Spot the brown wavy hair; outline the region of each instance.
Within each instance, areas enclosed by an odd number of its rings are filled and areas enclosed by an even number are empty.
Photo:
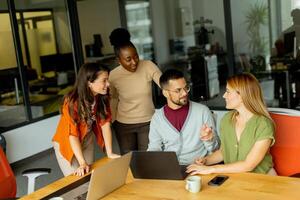
[[[99,74],[105,72],[109,72],[108,68],[98,63],[84,63],[80,68],[76,80],[73,90],[64,98],[70,101],[69,108],[70,114],[74,121],[77,123],[82,120],[86,122],[91,119],[92,115],[92,111],[91,109],[92,105],[96,100],[96,106],[95,110],[96,110],[95,114],[103,119],[107,118],[108,112],[107,107],[109,110],[109,91],[106,95],[99,94],[94,96],[89,86],[88,87],[88,82],[92,82],[96,80]]]

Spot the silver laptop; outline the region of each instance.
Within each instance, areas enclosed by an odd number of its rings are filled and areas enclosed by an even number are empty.
[[[86,199],[89,200],[97,200],[109,193],[115,190],[125,184],[129,167],[130,162],[132,153],[131,152],[119,158],[113,160],[104,165],[97,168],[93,170],[90,181],[89,185]]]

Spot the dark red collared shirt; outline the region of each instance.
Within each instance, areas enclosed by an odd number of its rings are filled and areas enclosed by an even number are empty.
[[[187,104],[176,110],[171,109],[168,105],[165,105],[164,108],[164,113],[169,122],[180,132],[183,126],[188,114],[189,108],[189,104]]]

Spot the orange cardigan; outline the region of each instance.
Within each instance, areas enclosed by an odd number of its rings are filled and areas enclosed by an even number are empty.
[[[67,160],[71,163],[71,161],[74,155],[74,153],[72,149],[70,144],[69,137],[71,135],[79,138],[80,142],[83,142],[84,139],[87,134],[87,124],[83,121],[76,124],[75,123],[73,119],[70,115],[69,108],[69,103],[70,103],[67,98],[66,98],[63,104],[61,117],[55,134],[52,140],[53,141],[57,142],[59,145],[61,155]],[[107,109],[108,111],[108,117],[105,119],[100,119],[100,115],[96,117],[96,126],[93,126],[93,131],[96,137],[98,145],[103,149],[105,148],[104,139],[102,134],[102,130],[101,126],[102,126],[106,123],[111,121],[111,114],[109,106]],[[74,109],[74,113],[76,116],[77,112],[77,107],[75,104]]]

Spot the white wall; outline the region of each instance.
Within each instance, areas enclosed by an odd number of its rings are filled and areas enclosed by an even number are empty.
[[[86,44],[92,44],[94,41],[93,34],[101,34],[103,45],[102,52],[105,54],[109,53],[113,53],[113,48],[109,41],[109,36],[112,30],[121,26],[119,7],[118,0],[88,0],[84,1],[78,1],[77,5],[81,35],[83,49]]]
[[[59,115],[43,120],[12,130],[3,133],[7,143],[7,157],[10,163],[12,163],[34,155],[47,149],[52,148],[52,143],[51,141],[56,129],[58,122],[60,116]]]

